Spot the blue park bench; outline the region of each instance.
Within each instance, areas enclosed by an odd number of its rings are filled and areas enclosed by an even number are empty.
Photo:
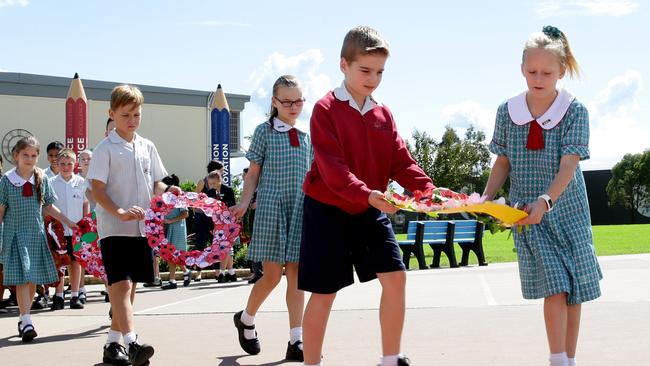
[[[484,224],[475,220],[453,220],[449,221],[410,221],[407,228],[407,238],[397,242],[403,253],[403,262],[408,270],[409,266],[410,256],[412,252],[418,261],[419,269],[427,269],[424,256],[423,245],[428,243],[434,252],[431,268],[439,268],[441,255],[444,252],[449,259],[450,267],[454,268],[468,265],[470,251],[474,252],[481,266],[487,265],[485,258],[482,244]],[[462,258],[460,264],[456,261],[454,243],[458,243],[462,250]]]

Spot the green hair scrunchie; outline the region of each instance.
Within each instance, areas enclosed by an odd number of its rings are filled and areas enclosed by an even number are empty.
[[[561,38],[562,34],[562,32],[556,27],[549,25],[547,25],[543,27],[542,32],[553,40]]]

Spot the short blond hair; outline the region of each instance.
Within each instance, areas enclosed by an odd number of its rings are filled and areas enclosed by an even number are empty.
[[[66,149],[68,148],[61,150],[57,155],[57,161],[63,158],[68,158],[72,159],[76,161],[77,157],[75,153],[72,149]]]
[[[142,93],[137,87],[129,85],[121,85],[114,88],[111,94],[110,109],[114,111],[121,107],[132,104],[136,107],[140,107],[144,102],[144,98]]]
[[[348,62],[354,62],[359,55],[382,55],[386,57],[390,55],[388,43],[383,36],[380,35],[378,31],[367,26],[358,26],[347,32],[342,45],[340,57],[345,59]]]

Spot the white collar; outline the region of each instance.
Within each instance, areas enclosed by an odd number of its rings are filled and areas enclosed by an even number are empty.
[[[340,86],[334,89],[334,95],[338,100],[343,101],[348,101],[350,106],[358,111],[363,115],[380,104],[371,97],[367,95],[362,110],[358,105],[345,86],[345,82],[343,81]]]
[[[540,117],[536,119],[543,129],[551,129],[558,125],[565,115],[568,109],[575,98],[572,94],[565,90],[561,89],[554,101],[547,111]],[[522,93],[509,99],[507,103],[509,115],[513,122],[517,125],[524,125],[534,120],[535,120],[529,110],[526,101],[526,92]]]
[[[6,176],[13,185],[18,187],[22,187],[28,181],[33,185],[35,184],[35,178],[33,173],[29,180],[26,180],[20,176],[18,174],[16,168],[14,168],[12,169],[6,173]]]
[[[114,129],[110,131],[108,136],[106,137],[113,143],[120,144],[118,143],[128,144],[130,143],[120,136],[116,131],[116,129]],[[132,142],[135,143],[138,139],[139,137],[137,133],[134,133],[134,137]]]
[[[66,181],[61,175],[62,174],[57,174],[54,178],[54,180],[58,180],[63,183],[66,184],[70,184],[74,186],[76,186],[78,185],[78,181],[77,177],[78,175],[73,173],[70,179],[71,180]]]
[[[276,117],[275,116],[273,123],[273,129],[279,132],[287,132],[293,128],[294,128],[303,133],[307,133],[307,130],[305,125],[299,121],[296,121],[296,122],[293,126],[283,121]]]

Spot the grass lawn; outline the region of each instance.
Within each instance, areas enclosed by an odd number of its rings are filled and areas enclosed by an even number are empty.
[[[596,252],[599,256],[629,254],[646,253],[650,253],[650,224],[645,224],[641,225],[619,225],[593,226],[593,232]],[[512,236],[508,239],[509,231],[493,234],[485,232],[483,245],[486,257],[487,263],[512,262],[518,260],[514,251],[514,242]],[[427,264],[431,264],[433,253],[429,245],[425,245],[424,250]],[[443,253],[441,261],[441,266],[449,266],[447,257]],[[455,248],[457,259],[460,262],[461,252],[460,247],[456,245]],[[477,264],[476,257],[470,253],[470,264]],[[417,268],[417,261],[412,257],[410,268]],[[397,234],[397,239],[405,238],[406,234]]]

